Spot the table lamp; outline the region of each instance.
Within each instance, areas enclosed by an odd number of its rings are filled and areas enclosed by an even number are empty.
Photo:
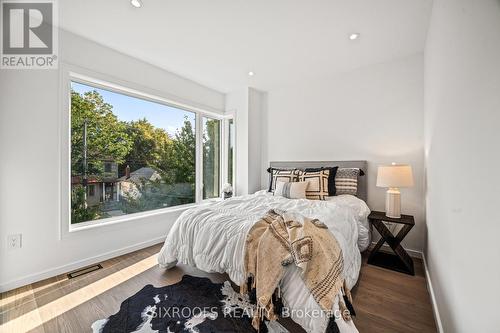
[[[380,166],[378,168],[377,181],[376,186],[381,187],[388,188],[386,195],[386,203],[385,208],[387,217],[396,218],[401,218],[401,213],[400,192],[399,188],[404,187],[409,187],[413,186],[413,178],[411,166],[393,163],[392,165]]]

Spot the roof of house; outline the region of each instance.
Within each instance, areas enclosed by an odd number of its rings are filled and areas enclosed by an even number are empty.
[[[118,181],[130,181],[135,182],[143,180],[155,180],[162,177],[158,173],[155,169],[148,167],[143,167],[130,173],[130,177],[128,178],[125,176],[119,178]]]
[[[88,185],[89,184],[101,183],[105,181],[99,177],[91,175],[92,176],[88,176],[87,181]],[[78,184],[82,184],[83,182],[83,176],[71,176],[71,184],[73,185]]]

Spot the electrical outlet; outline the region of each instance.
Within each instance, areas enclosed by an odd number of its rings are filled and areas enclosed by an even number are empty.
[[[21,248],[22,246],[22,234],[12,234],[7,237],[7,245],[8,249],[12,250]]]

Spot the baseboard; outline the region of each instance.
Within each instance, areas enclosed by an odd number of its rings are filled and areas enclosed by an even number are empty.
[[[431,300],[434,316],[435,321],[438,332],[439,333],[443,333],[444,331],[443,329],[441,320],[436,301],[434,292],[427,265],[425,255],[422,255],[422,258],[424,266],[427,285],[431,299]]]
[[[410,256],[410,257],[422,259],[423,257],[422,251],[405,248],[405,249]],[[385,244],[383,245],[382,245],[381,249],[388,252],[392,252],[392,250],[389,245]],[[370,248],[370,249],[374,247],[372,246],[375,246],[376,242],[372,242]]]
[[[95,256],[57,267],[45,270],[41,272],[25,276],[21,278],[9,281],[0,285],[0,292],[3,292],[18,288],[36,282],[75,270],[80,268],[98,263],[118,256],[139,250],[159,243],[165,240],[165,235],[157,238],[142,242],[115,250],[107,252],[103,254]]]

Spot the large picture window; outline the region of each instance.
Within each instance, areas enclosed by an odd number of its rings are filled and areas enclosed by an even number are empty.
[[[218,198],[220,193],[221,161],[221,120],[215,117],[209,118],[197,112],[193,112],[161,103],[136,97],[97,85],[95,86],[74,81],[71,85],[71,224],[100,220],[112,217],[148,211],[196,202],[197,198],[196,170],[197,150],[202,155],[200,159],[202,176],[202,199]],[[202,129],[196,129],[197,117],[201,117]],[[197,149],[197,133],[202,136],[200,149]]]

